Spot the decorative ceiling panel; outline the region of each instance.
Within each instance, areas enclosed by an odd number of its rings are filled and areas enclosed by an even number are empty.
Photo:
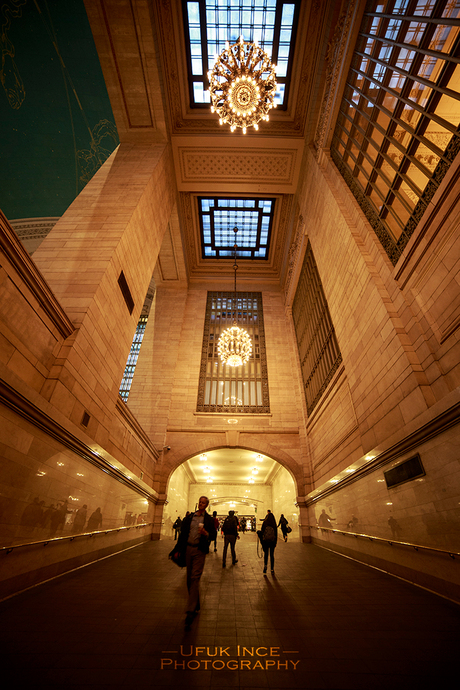
[[[208,193],[233,190],[256,194],[261,191],[272,192],[294,193],[297,185],[303,141],[290,141],[288,148],[285,141],[282,147],[272,140],[258,140],[258,147],[218,146],[213,147],[210,140],[206,146],[190,146],[190,139],[180,141],[176,138],[173,143],[177,181],[179,191],[204,191]]]

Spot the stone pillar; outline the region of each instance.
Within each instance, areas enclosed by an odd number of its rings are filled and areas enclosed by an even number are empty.
[[[305,543],[311,542],[311,532],[309,524],[309,514],[307,506],[305,505],[304,498],[297,497],[297,501],[299,512],[299,536],[301,541]]]
[[[168,145],[140,145],[122,144],[108,159],[58,222],[34,255],[34,260],[77,329],[64,344],[42,392],[45,398],[76,423],[80,423],[83,409],[99,422],[87,431],[103,444],[117,398],[120,384],[133,336],[176,195],[171,152]],[[124,294],[119,284],[122,272],[130,293]]]

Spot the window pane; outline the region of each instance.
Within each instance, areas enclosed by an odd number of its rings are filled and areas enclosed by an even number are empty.
[[[208,292],[203,338],[202,355],[198,392],[197,411],[208,412],[232,412],[265,413],[270,412],[263,322],[262,299],[261,293],[237,293],[237,299],[235,304],[234,293]],[[217,343],[222,332],[233,325],[235,317],[239,326],[245,328],[252,341],[252,353],[248,363],[239,367],[224,366],[218,355]]]
[[[197,80],[191,78],[201,76],[202,90],[192,87],[192,106],[209,102],[200,96],[207,85],[205,74],[214,66],[216,58],[225,47],[226,42],[235,43],[241,35],[245,41],[256,41],[278,67],[277,75],[278,87],[275,103],[280,107],[285,104],[289,82],[289,70],[293,52],[293,29],[300,6],[300,0],[289,2],[281,0],[224,0],[202,0],[202,2],[187,2],[184,18],[188,31],[189,40],[186,45],[191,71],[189,78],[192,83]],[[201,45],[202,27],[206,36],[206,45]]]
[[[456,18],[460,16],[460,0],[442,2],[431,0],[368,0],[357,42],[357,50],[366,53],[365,57],[356,55],[347,79],[341,111],[360,127],[345,125],[343,115],[337,126],[331,147],[331,155],[374,228],[379,238],[385,237],[384,245],[392,261],[396,262],[404,248],[402,243],[395,244],[403,229],[406,243],[415,227],[411,215],[431,179],[436,189],[449,166],[441,166],[441,152],[445,151],[460,122],[460,82],[460,66],[453,57],[460,26],[443,24],[439,17],[440,7],[445,17]],[[442,53],[442,57],[424,54],[427,48]],[[373,208],[363,200],[363,192],[373,204]],[[363,74],[358,74],[356,65],[360,65]],[[364,182],[369,174],[369,184]],[[392,246],[391,235],[396,242]]]
[[[459,101],[446,95],[443,95],[440,100],[439,105],[436,111],[436,114],[441,116],[443,119],[457,127],[459,123],[460,119],[460,105]]]
[[[428,176],[424,175],[422,171],[414,164],[411,164],[405,174],[415,185],[422,193],[426,186],[428,182]]]

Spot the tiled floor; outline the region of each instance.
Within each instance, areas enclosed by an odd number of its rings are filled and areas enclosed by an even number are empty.
[[[375,690],[443,690],[458,683],[457,663],[460,638],[460,607],[413,586],[312,545],[278,542],[274,575],[263,576],[254,536],[246,533],[237,544],[238,564],[221,569],[222,541],[217,554],[209,554],[201,582],[202,610],[189,631],[184,631],[184,609],[186,598],[185,572],[166,559],[172,545],[170,541],[148,543],[35,588],[0,604],[2,664],[2,678],[11,677],[9,688],[112,688],[121,686],[129,690],[156,687],[219,689],[227,687],[283,689],[287,688]]]

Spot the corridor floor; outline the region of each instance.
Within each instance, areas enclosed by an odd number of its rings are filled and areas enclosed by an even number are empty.
[[[218,553],[208,555],[201,583],[201,611],[188,631],[184,630],[184,610],[186,599],[185,573],[166,558],[173,544],[170,540],[147,543],[34,588],[0,604],[1,627],[0,633],[3,679],[11,678],[5,687],[60,688],[150,688],[157,687],[218,689],[230,687],[248,690],[298,688],[340,690],[426,690],[443,690],[456,683],[460,633],[460,607],[421,589],[313,545],[278,541],[274,574],[262,575],[263,561],[258,557],[255,535],[245,533],[237,543],[238,564],[222,569],[222,539],[218,539]]]

